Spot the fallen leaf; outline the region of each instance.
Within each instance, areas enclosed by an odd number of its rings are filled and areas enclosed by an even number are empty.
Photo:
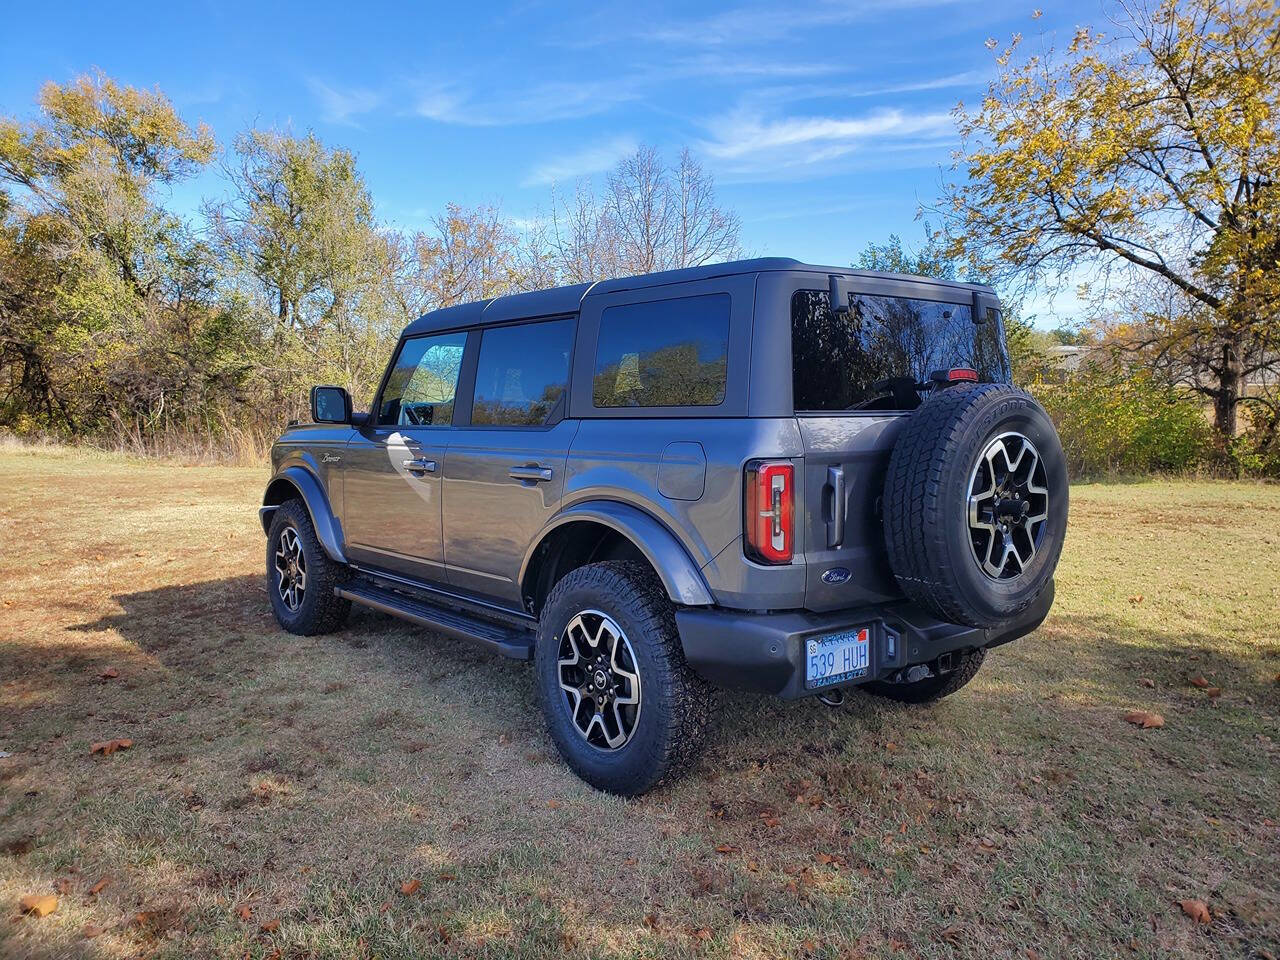
[[[21,913],[38,917],[43,917],[57,910],[58,900],[52,895],[46,895],[34,894],[25,896],[20,900],[19,905]]]
[[[246,903],[237,908],[236,913],[239,918],[243,921],[249,921],[252,916],[252,910]]]
[[[87,891],[90,896],[96,896],[102,892],[110,883],[110,876],[104,876]]]
[[[1027,948],[1026,953],[1027,960],[1040,960],[1039,955],[1035,950],[1031,948]]]
[[[1139,685],[1146,688],[1154,689],[1156,685],[1152,678],[1142,677],[1138,681]]]
[[[557,809],[561,807],[561,802],[555,799],[547,800],[547,807],[551,809]]]
[[[658,929],[659,923],[657,915],[653,913],[644,915],[643,922],[644,926],[650,929],[654,930]]]
[[[731,854],[739,852],[740,848],[729,844],[718,844],[715,849],[717,853],[724,854]]]
[[[278,929],[280,922],[278,918],[274,918],[260,924],[259,930],[265,933],[273,932]]]
[[[885,749],[890,752],[896,752],[898,749],[898,745],[892,741],[888,741],[885,745]]]
[[[1211,922],[1212,918],[1208,906],[1204,901],[1196,899],[1182,900],[1179,905],[1185,914],[1199,924],[1207,924]]]
[[[119,677],[119,671],[113,666],[109,666],[98,675],[102,679],[113,679]]]
[[[1128,596],[1128,602],[1135,605],[1142,603],[1144,599],[1144,595],[1139,594]]]
[[[941,932],[942,939],[952,944],[956,944],[960,939],[963,933],[963,927],[957,924],[946,927]]]
[[[1214,686],[1212,687],[1205,688],[1205,694],[1211,698],[1219,698],[1223,692],[1221,687]]]
[[[55,883],[55,890],[58,894],[65,895],[70,894],[72,887],[72,881],[68,878],[59,878]]]
[[[104,932],[104,928],[94,924],[86,924],[81,931],[81,936],[86,939],[93,939],[100,935]]]
[[[91,745],[91,755],[99,753],[105,756],[113,753],[118,750],[130,749],[133,745],[132,739],[126,738],[117,738],[112,740],[95,743]]]
[[[400,891],[404,896],[410,896],[417,892],[421,885],[419,878],[414,878],[401,884]]]
[[[1144,729],[1163,727],[1165,722],[1163,717],[1158,714],[1141,710],[1129,711],[1125,716],[1125,721],[1129,723]]]
[[[689,929],[689,935],[694,939],[704,941],[711,939],[711,932],[708,928]]]
[[[1198,688],[1203,689],[1210,686],[1210,682],[1202,675],[1197,675],[1189,680],[1190,684]]]

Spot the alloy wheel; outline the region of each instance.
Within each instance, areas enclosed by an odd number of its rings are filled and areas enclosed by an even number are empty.
[[[1023,574],[1037,553],[1049,514],[1049,497],[1043,460],[1033,443],[1021,433],[1007,432],[992,439],[979,458],[973,470],[969,486],[968,514],[970,538],[975,559],[985,574],[995,580],[1009,580]]]
[[[600,611],[586,610],[572,617],[561,634],[558,653],[558,678],[576,730],[588,743],[603,750],[617,750],[629,741],[636,730],[641,708],[641,682],[638,665],[633,648],[622,630],[614,620]]]
[[[277,575],[277,589],[281,600],[289,611],[296,612],[301,606],[304,598],[307,580],[306,563],[299,536],[295,528],[290,526],[284,528],[280,535],[275,556],[275,568]]]

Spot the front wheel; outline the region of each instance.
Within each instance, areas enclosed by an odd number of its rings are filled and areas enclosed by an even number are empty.
[[[687,766],[696,756],[709,726],[714,700],[710,686],[687,667],[671,604],[651,571],[635,562],[602,562],[574,569],[555,585],[541,614],[535,655],[535,666],[543,713],[552,738],[565,761],[585,781],[598,789],[626,796],[637,796]]]
[[[332,632],[341,626],[349,614],[351,601],[335,597],[334,588],[345,578],[345,567],[328,558],[320,543],[306,507],[301,501],[294,499],[281,504],[273,513],[268,536],[266,563],[267,590],[276,619],[285,630],[300,635],[311,635]]]

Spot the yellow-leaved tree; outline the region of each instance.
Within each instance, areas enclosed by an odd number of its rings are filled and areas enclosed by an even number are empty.
[[[1130,307],[1133,324],[1132,344],[1147,362],[1212,401],[1216,442],[1223,452],[1230,448],[1241,403],[1262,404],[1279,414],[1276,397],[1244,390],[1246,382],[1280,370],[1280,8],[1270,0],[1159,0],[1123,4],[1105,30],[1081,27],[1065,51],[1025,55],[1019,36],[998,55],[999,73],[979,106],[957,109],[964,144],[959,165],[968,177],[947,190],[957,250],[996,266],[1006,279],[1040,283],[1091,276],[1106,280],[1091,287],[1092,294]]]

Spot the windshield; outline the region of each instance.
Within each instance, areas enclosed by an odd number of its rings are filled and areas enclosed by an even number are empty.
[[[849,311],[836,315],[831,309],[827,290],[803,290],[795,292],[791,304],[794,409],[799,412],[856,410],[907,410],[919,405],[922,394],[916,385],[926,381],[932,371],[960,367],[975,368],[980,382],[1007,382],[1008,369],[998,312],[990,309],[985,323],[974,324],[972,305],[911,298],[849,294]]]

